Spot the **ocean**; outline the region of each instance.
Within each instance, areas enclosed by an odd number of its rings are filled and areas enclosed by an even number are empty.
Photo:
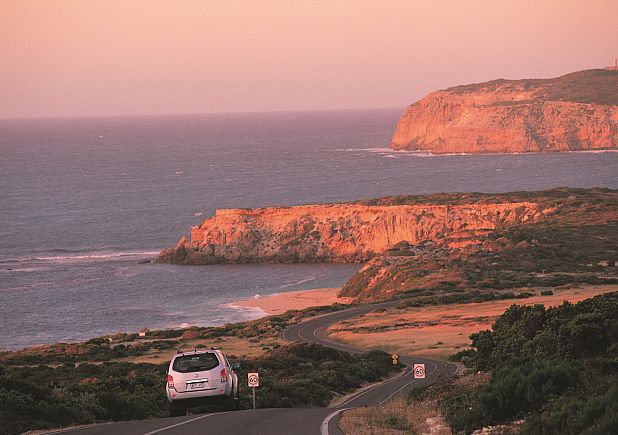
[[[346,201],[387,195],[466,191],[493,192],[542,189],[561,186],[618,188],[618,152],[499,155],[463,155],[433,156],[421,153],[393,152],[387,148],[401,110],[382,110],[132,117],[0,120],[0,349],[17,349],[37,344],[81,340],[104,334],[191,325],[218,325],[260,317],[261,311],[229,306],[236,300],[292,290],[339,286],[355,273],[360,265],[241,265],[185,266],[140,264],[140,260],[155,258],[161,248],[172,245],[217,209]]]

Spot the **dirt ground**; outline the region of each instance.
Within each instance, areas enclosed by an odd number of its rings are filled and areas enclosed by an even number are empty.
[[[553,288],[553,295],[543,296],[534,296],[526,299],[504,300],[479,303],[457,304],[399,309],[394,308],[379,312],[371,313],[332,325],[326,330],[332,339],[368,349],[381,349],[390,352],[440,358],[444,358],[470,346],[469,335],[481,330],[490,329],[495,319],[514,303],[522,305],[544,304],[546,306],[556,306],[567,300],[573,303],[607,292],[618,291],[618,285],[586,285],[569,288]],[[541,289],[529,289],[539,294]]]

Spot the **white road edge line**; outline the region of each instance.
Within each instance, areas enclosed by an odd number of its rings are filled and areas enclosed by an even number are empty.
[[[378,383],[366,390],[356,394],[352,396],[348,399],[339,405],[338,407],[342,407],[346,405],[352,401],[368,393],[376,388],[397,380],[412,373],[408,371],[409,365],[403,372],[399,374],[395,377],[388,379]]]
[[[150,435],[164,431],[170,429],[190,423],[213,415],[215,414],[205,414],[207,415],[202,415],[198,417],[188,420],[172,425],[155,430],[144,434],[145,435]]]
[[[378,403],[378,407],[379,406],[390,400],[390,399],[402,390],[410,385],[416,381],[415,377],[413,380],[405,384],[398,389],[394,392],[390,394],[387,398]],[[437,364],[431,363],[434,365],[434,369],[429,373],[427,374],[428,376],[434,373],[437,369]]]
[[[338,414],[346,410],[350,409],[352,408],[341,408],[343,409],[338,409],[330,414],[322,421],[321,428],[321,435],[329,435],[329,431],[328,428],[330,421],[333,418]]]

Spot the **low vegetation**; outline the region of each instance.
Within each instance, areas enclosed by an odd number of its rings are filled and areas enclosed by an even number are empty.
[[[547,213],[542,220],[513,225],[506,224],[491,231],[470,231],[465,238],[450,240],[448,234],[431,241],[417,243],[401,242],[374,258],[343,286],[341,295],[364,301],[416,296],[428,296],[432,298],[430,303],[448,303],[454,299],[478,301],[481,294],[489,294],[497,290],[524,291],[531,287],[556,287],[572,284],[618,284],[618,272],[616,268],[618,236],[618,191],[604,189],[554,189],[549,191],[531,193],[521,192],[492,195],[470,194],[441,194],[424,197],[412,196],[387,197],[364,202],[375,205],[438,203],[456,204],[462,201],[471,204],[482,204],[489,200],[493,202],[531,201],[536,203],[539,212]],[[490,298],[503,296],[495,292]]]
[[[542,306],[513,306],[497,319],[491,331],[482,331],[472,336],[473,349],[459,354],[458,358],[474,369],[493,372],[490,381],[471,394],[464,392],[453,394],[441,401],[441,406],[448,421],[455,430],[467,432],[487,424],[508,423],[516,419],[525,418],[521,433],[592,434],[607,434],[618,426],[618,292],[604,294],[575,304],[565,303],[558,307],[546,309]]]
[[[551,204],[552,202],[577,201],[581,204],[586,203],[600,204],[609,200],[615,201],[616,191],[608,188],[555,188],[542,191],[525,191],[489,194],[473,192],[441,193],[422,195],[401,195],[389,196],[352,202],[354,204],[373,206],[416,205],[451,205],[508,203],[526,201],[538,202],[544,204]]]
[[[281,315],[219,327],[197,327],[180,330],[149,331],[144,338],[132,333],[94,338],[84,343],[63,343],[20,351],[0,353],[0,429],[7,433],[97,422],[157,417],[167,413],[164,389],[166,364],[140,363],[134,361],[157,352],[161,355],[192,343],[196,348],[215,345],[223,339],[235,338],[260,344],[262,356],[236,358],[243,365],[239,375],[244,385],[247,371],[260,371],[262,383],[258,393],[258,407],[326,406],[333,397],[388,375],[394,369],[387,354],[376,350],[359,357],[315,345],[303,344],[280,345],[281,331],[304,318],[348,307],[336,304],[332,306],[290,311]],[[462,352],[456,357],[476,372],[491,373],[491,379],[482,385],[445,381],[408,397],[403,405],[375,410],[363,417],[370,428],[416,431],[420,422],[410,419],[406,407],[418,407],[421,402],[441,413],[455,431],[466,433],[488,424],[512,424],[514,420],[523,419],[522,433],[608,433],[618,425],[618,293],[610,293],[581,302],[547,309],[540,306],[512,306],[496,320],[492,330],[472,335],[473,349]],[[543,192],[488,195],[472,194],[391,197],[362,202],[373,205],[505,202],[535,200],[541,209],[557,209],[551,219],[502,228],[474,236],[462,249],[438,241],[416,244],[401,242],[376,258],[345,284],[342,293],[360,300],[401,299],[397,308],[528,298],[539,290],[549,296],[556,287],[574,284],[618,284],[616,267],[618,232],[618,192],[605,189],[556,189]],[[249,407],[248,389],[241,392],[241,406]],[[485,379],[484,375],[469,375],[466,379]]]
[[[357,356],[314,344],[296,343],[277,349],[260,359],[241,361],[242,368],[239,375],[245,381],[247,372],[260,371],[261,385],[258,394],[257,402],[259,407],[286,407],[327,406],[336,394],[342,394],[355,390],[365,383],[378,381],[396,370],[389,355],[381,351],[373,351]],[[248,408],[250,403],[249,389],[244,389],[241,399],[243,406]]]
[[[497,318],[491,330],[482,331],[472,335],[473,348],[459,353],[452,358],[469,366],[468,374],[457,378],[444,378],[425,388],[411,390],[407,398],[377,407],[353,411],[344,416],[343,422],[349,433],[396,433],[401,429],[409,433],[450,433],[467,434],[484,427],[492,426],[495,434],[613,434],[618,424],[618,292],[611,292],[573,304],[566,302],[559,306],[547,309],[540,305],[527,306],[513,305]]]
[[[339,425],[345,434],[364,435],[383,435],[397,433],[415,433],[414,429],[422,426],[423,421],[422,419],[423,415],[419,409],[414,409],[409,406],[404,398],[397,398],[380,406],[358,408],[345,411],[339,421]]]
[[[16,434],[35,429],[45,429],[80,424],[160,417],[166,415],[165,376],[167,364],[137,364],[122,362],[107,362],[100,364],[64,364],[55,368],[50,366],[22,367],[0,365],[0,426],[2,433]],[[261,380],[257,395],[258,407],[287,407],[326,406],[335,395],[353,391],[364,383],[376,381],[390,374],[394,370],[389,355],[376,350],[358,357],[314,344],[294,343],[273,350],[260,358],[238,360],[242,367],[238,374],[241,385],[241,404],[245,409],[250,406],[250,394],[246,386],[247,371],[259,371]]]
[[[330,306],[314,307],[301,310],[292,310],[280,315],[271,316],[251,321],[229,324],[219,327],[197,327],[150,331],[143,337],[130,333],[123,333],[91,339],[83,343],[60,343],[12,352],[0,352],[0,364],[12,366],[30,366],[44,364],[50,365],[69,364],[96,363],[135,358],[149,354],[155,351],[173,351],[177,349],[186,349],[189,343],[200,341],[209,343],[196,345],[197,348],[216,346],[218,339],[225,337],[233,337],[251,340],[266,341],[273,338],[278,338],[286,327],[307,317],[347,308],[347,305],[335,304]]]
[[[463,94],[477,92],[487,89],[494,90],[499,87],[508,86],[523,90],[535,91],[535,97],[542,100],[555,101],[562,101],[579,103],[609,105],[618,105],[618,97],[615,90],[618,85],[618,71],[603,69],[591,69],[572,73],[555,78],[545,79],[533,79],[511,80],[500,79],[482,83],[457,86],[446,90],[455,94]],[[536,100],[525,100],[529,103]]]

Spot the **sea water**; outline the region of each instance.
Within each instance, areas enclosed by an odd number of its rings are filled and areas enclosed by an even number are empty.
[[[219,208],[253,207],[346,201],[388,195],[463,191],[496,192],[543,189],[560,186],[618,188],[618,153],[550,153],[546,154],[433,156],[422,153],[393,152],[387,148],[401,110],[386,110],[174,116],[0,120],[0,348],[15,349],[41,343],[80,340],[112,332],[194,325],[216,325],[259,317],[259,310],[233,308],[229,304],[235,300],[300,289],[339,286],[355,273],[359,265],[243,265],[181,266],[139,263],[146,259],[154,259],[161,248],[175,244],[180,237]]]

